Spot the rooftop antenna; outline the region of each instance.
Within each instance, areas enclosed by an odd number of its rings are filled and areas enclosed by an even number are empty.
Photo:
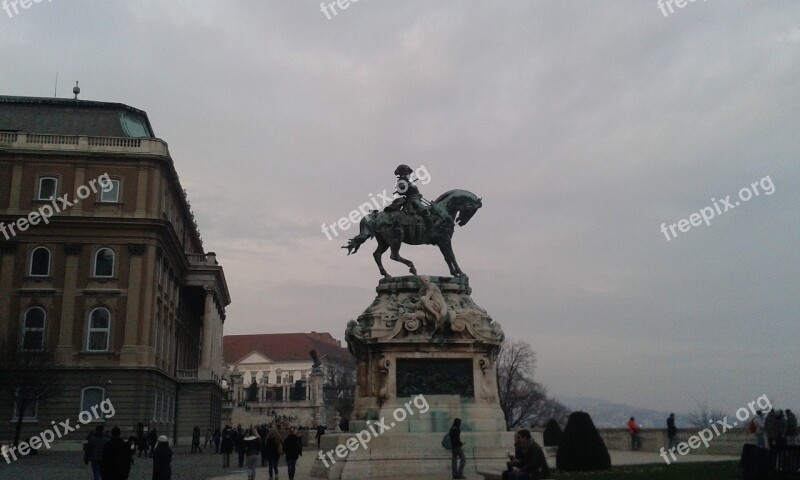
[[[57,72],[55,81],[54,94],[54,98],[57,98],[57,90],[58,76],[58,72]]]
[[[81,91],[78,85],[78,83],[80,82],[76,81],[76,85],[73,89],[73,92],[75,96],[74,99],[77,100],[78,100],[78,95],[80,92]]]

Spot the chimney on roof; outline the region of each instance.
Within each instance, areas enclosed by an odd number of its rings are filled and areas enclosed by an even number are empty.
[[[78,85],[78,83],[80,82],[76,81],[76,85],[73,89],[73,92],[75,96],[74,99],[77,100],[78,100],[78,95],[80,94],[81,90]]]

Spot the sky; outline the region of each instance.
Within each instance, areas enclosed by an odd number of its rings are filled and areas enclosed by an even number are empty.
[[[343,339],[345,326],[372,302],[379,274],[371,255],[374,241],[350,258],[340,247],[356,234],[354,226],[330,239],[321,231],[395,183],[394,168],[404,163],[429,174],[420,190],[428,200],[457,187],[483,197],[483,208],[453,235],[454,251],[473,288],[472,298],[501,324],[508,339],[530,342],[538,357],[536,376],[556,398],[591,397],[647,408],[686,412],[703,404],[731,412],[766,394],[777,408],[800,407],[800,192],[800,141],[800,2],[707,1],[660,7],[657,0],[480,2],[413,0],[362,0],[324,11],[318,1],[51,0],[0,13],[0,94],[52,97],[58,72],[58,97],[70,97],[75,81],[80,81],[81,99],[124,103],[146,111],[157,136],[165,140],[191,202],[207,251],[215,251],[225,271],[233,302],[227,309],[226,334],[320,331]],[[401,254],[415,262],[421,274],[448,275],[446,266],[435,246],[403,246]],[[384,257],[392,275],[407,274],[407,268]]]

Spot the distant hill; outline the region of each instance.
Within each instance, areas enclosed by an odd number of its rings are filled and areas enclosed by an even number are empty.
[[[615,403],[600,399],[580,397],[581,398],[560,398],[558,399],[572,411],[583,411],[589,413],[596,427],[601,428],[625,428],[630,417],[635,417],[637,424],[644,428],[666,428],[666,420],[670,412],[646,409],[623,404]],[[674,412],[676,416],[676,426],[681,429],[690,427],[689,419],[680,412]]]

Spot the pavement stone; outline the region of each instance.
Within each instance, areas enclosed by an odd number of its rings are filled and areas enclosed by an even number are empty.
[[[22,457],[8,465],[0,456],[0,480],[92,480],[90,466],[83,465],[83,452],[57,452],[47,451],[35,456]],[[223,470],[221,455],[205,450],[200,454],[191,454],[188,447],[173,447],[173,480],[247,480],[244,468],[238,468],[237,456],[233,455],[231,459],[232,468]],[[655,452],[611,451],[612,465],[630,465],[661,464],[664,460]],[[152,459],[136,458],[132,470],[130,480],[152,480]],[[306,450],[298,463],[296,480],[307,480],[313,463],[317,454],[317,450]],[[680,458],[679,462],[698,462],[739,460],[733,456],[691,454]],[[483,480],[482,476],[470,468],[474,468],[468,461],[465,476],[470,480]],[[288,480],[284,458],[279,464],[279,480]],[[256,480],[268,480],[267,469],[259,467]],[[408,475],[399,475],[384,480],[423,480]],[[449,480],[450,475],[425,476],[424,480]],[[555,467],[555,458],[548,454],[548,462],[551,467]],[[503,465],[498,465],[498,472],[502,469]]]

